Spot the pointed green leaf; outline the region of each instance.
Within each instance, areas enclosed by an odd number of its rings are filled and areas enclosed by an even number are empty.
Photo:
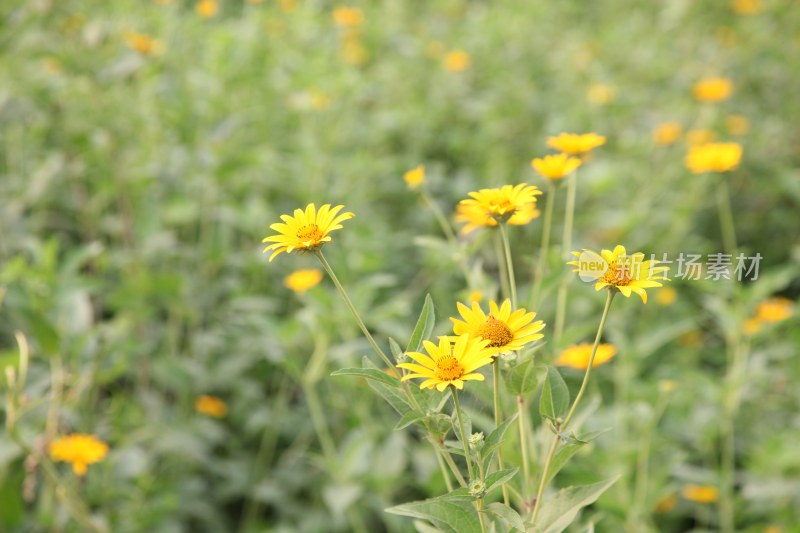
[[[399,379],[395,378],[380,370],[368,368],[346,368],[344,369],[336,370],[329,375],[334,376],[356,376],[380,382],[386,385],[398,388],[401,386]]]
[[[418,352],[422,345],[422,341],[429,338],[431,336],[435,321],[435,314],[433,301],[427,293],[423,307],[414,330],[413,331],[410,340],[406,349],[407,352]]]
[[[395,430],[399,430],[403,429],[416,422],[423,420],[426,416],[424,414],[417,411],[411,410],[403,415],[394,428]]]
[[[539,410],[542,416],[551,420],[555,420],[566,415],[568,411],[570,398],[567,386],[557,369],[548,365],[546,376],[542,390]]]
[[[496,471],[486,476],[485,483],[487,494],[494,489],[499,487],[507,482],[511,479],[518,473],[519,469],[515,467]]]
[[[550,482],[569,460],[572,456],[580,450],[583,446],[609,430],[602,430],[589,433],[583,435],[579,438],[573,437],[558,449],[553,458],[546,483]]]
[[[400,361],[400,357],[402,356],[403,352],[399,345],[393,338],[389,337],[388,341],[389,341],[390,348],[395,361]]]
[[[534,391],[538,386],[541,367],[537,367],[534,362],[535,360],[533,357],[517,365],[505,373],[505,382],[507,390],[512,394],[517,395],[525,394]]]
[[[389,513],[427,520],[442,531],[446,533],[481,533],[481,527],[477,514],[472,505],[469,501],[457,501],[438,498],[408,503],[385,509]]]
[[[509,528],[519,531],[525,532],[525,525],[520,515],[516,511],[505,505],[499,502],[495,502],[488,505],[485,512],[498,518]]]
[[[488,468],[490,462],[494,452],[500,445],[507,430],[517,417],[516,413],[503,422],[485,438],[484,444],[480,451],[485,468]]]
[[[561,533],[574,521],[578,513],[582,508],[595,502],[605,490],[609,488],[620,476],[616,476],[610,479],[590,485],[568,487],[557,492],[553,497],[545,499],[542,503],[541,511],[533,530],[536,533]]]

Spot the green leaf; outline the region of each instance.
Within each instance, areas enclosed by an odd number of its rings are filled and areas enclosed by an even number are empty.
[[[516,467],[507,469],[499,470],[488,475],[485,479],[486,492],[488,493],[504,484],[514,477],[520,469]]]
[[[444,439],[447,434],[453,429],[452,421],[448,415],[441,413],[437,413],[428,417],[431,434],[440,439]]]
[[[580,486],[572,486],[558,491],[552,498],[546,499],[542,503],[542,508],[533,532],[538,533],[559,533],[565,530],[575,519],[580,509],[595,502],[605,490],[609,488],[620,476],[616,476],[610,479],[593,484]]]
[[[484,444],[480,451],[485,468],[488,468],[490,462],[494,452],[500,445],[507,430],[517,417],[516,413],[503,422],[485,438]]]
[[[411,410],[403,415],[394,428],[396,430],[400,430],[405,428],[412,424],[421,420],[425,418],[424,414],[417,411]]]
[[[434,305],[429,293],[425,298],[424,304],[416,325],[413,331],[406,350],[408,352],[418,352],[422,345],[422,340],[427,339],[431,336],[435,320]]]
[[[402,385],[399,380],[378,369],[364,368],[346,368],[332,372],[330,376],[346,376],[346,375],[362,377],[371,380],[377,381],[389,386],[398,388]]]
[[[571,437],[565,444],[560,447],[554,456],[548,473],[548,477],[545,483],[549,483],[568,461],[578,451],[586,444],[609,430],[603,430],[585,434],[579,438]]]
[[[394,356],[395,361],[400,361],[400,357],[402,356],[403,352],[399,345],[393,338],[389,337],[388,341],[389,341],[390,348],[393,356]]]
[[[388,513],[428,520],[442,531],[446,533],[481,533],[481,527],[477,514],[472,505],[469,501],[452,500],[441,498],[436,498],[427,500],[407,503],[385,509]]]
[[[413,410],[402,388],[396,384],[388,385],[382,381],[367,379],[368,385],[382,397],[402,416]],[[372,362],[365,356],[362,360],[363,370],[374,370],[379,372]],[[387,375],[388,378],[395,379]]]
[[[570,398],[567,386],[557,369],[551,366],[547,366],[547,372],[542,391],[539,409],[542,416],[554,421],[566,415],[568,411]]]
[[[537,367],[534,363],[535,359],[532,357],[526,361],[517,365],[505,373],[505,382],[507,390],[512,394],[517,395],[525,394],[534,391],[538,386],[541,367]]]
[[[488,505],[485,511],[487,513],[498,517],[506,526],[518,531],[525,532],[525,525],[520,515],[516,511],[505,505],[499,502],[495,502]]]

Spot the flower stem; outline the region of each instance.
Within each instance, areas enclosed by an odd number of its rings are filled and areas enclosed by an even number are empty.
[[[448,492],[453,492],[453,487],[448,470],[442,457],[442,454],[438,448],[435,448],[436,458],[446,485]]]
[[[457,260],[468,287],[472,287],[470,274],[465,255],[458,242],[452,227],[441,209],[425,190],[420,192],[421,199],[429,207],[441,228],[451,246],[456,250],[458,255]]]
[[[734,218],[732,212],[729,189],[727,181],[723,175],[717,190],[717,197],[718,211],[721,229],[723,244],[725,252],[729,254],[734,254],[737,248],[737,241],[735,229]]]
[[[562,255],[564,258],[568,257],[572,247],[572,238],[575,206],[577,185],[577,170],[567,180],[567,197],[565,211],[565,222],[563,230],[562,243]],[[572,277],[563,277],[559,285],[556,310],[553,339],[555,344],[559,342],[563,332],[567,300],[567,286]]]
[[[503,250],[502,237],[495,233],[494,240],[495,253],[497,258],[498,269],[501,288],[501,292],[504,297],[510,297],[510,289],[508,283],[508,278],[505,274],[507,270],[504,252]]]
[[[382,350],[369,332],[365,324],[349,298],[344,288],[338,279],[333,270],[325,258],[320,249],[314,252],[324,268],[334,283],[348,308],[365,336],[375,351],[381,358],[391,372],[397,377],[397,373],[394,365]]]
[[[464,424],[462,418],[460,403],[458,397],[457,389],[455,387],[451,387],[452,395],[460,431],[462,443],[464,450],[467,467],[470,481],[474,480],[473,470],[471,462],[471,458],[469,449],[469,445]]]
[[[515,277],[508,234],[508,230],[505,223],[500,223],[500,229],[502,238],[505,257],[505,264],[507,271],[509,285],[510,289],[511,303],[512,309],[516,310],[517,301]]]
[[[528,453],[528,449],[527,432],[525,428],[525,422],[524,397],[520,393],[517,397],[518,424],[520,444],[523,466],[523,472],[522,491],[523,499],[528,506],[528,486],[530,478],[530,467]]]
[[[492,365],[493,371],[493,393],[494,417],[495,427],[499,427],[501,418],[500,401],[500,384],[499,357],[494,360]],[[502,484],[502,489],[504,504],[508,506],[510,501],[508,489],[506,484]],[[504,469],[504,464],[501,447],[497,448],[498,469]]]
[[[745,378],[748,350],[743,344],[738,336],[731,338],[725,338],[729,353],[727,374],[725,380],[725,389],[722,418],[720,425],[721,452],[720,457],[720,488],[719,509],[720,531],[724,533],[732,533],[735,529],[735,517],[733,499],[733,492],[735,465],[735,418],[739,408],[741,385]]]
[[[607,298],[594,343],[582,384],[569,411],[563,422],[558,428],[548,453],[542,473],[533,510],[532,521],[534,524],[540,507],[550,468],[560,440],[559,432],[562,432],[566,430],[576,411],[578,405],[587,387],[592,370],[594,360],[613,298],[616,293],[613,289],[608,289]]]
[[[529,308],[535,308],[538,301],[544,271],[545,261],[548,254],[554,206],[554,199],[556,191],[556,186],[554,180],[549,180],[549,187],[545,205],[545,212],[539,256],[535,265],[535,269],[533,273],[534,283],[529,302]]]

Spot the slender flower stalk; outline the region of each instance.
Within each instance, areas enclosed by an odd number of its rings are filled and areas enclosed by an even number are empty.
[[[565,209],[565,220],[562,238],[562,256],[568,257],[571,251],[577,186],[577,169],[572,175],[567,178],[567,197]],[[559,341],[563,331],[567,300],[567,286],[571,278],[564,276],[560,282],[557,297],[557,303],[553,338],[556,345]]]
[[[519,437],[523,466],[522,494],[526,507],[528,504],[528,487],[530,480],[530,464],[528,456],[528,446],[527,433],[524,421],[525,421],[524,396],[519,394],[517,398],[518,424],[519,430]]]
[[[538,302],[539,294],[544,274],[545,261],[549,250],[550,238],[554,206],[554,199],[557,188],[556,182],[550,180],[545,206],[545,211],[540,249],[539,255],[533,272],[534,282],[529,303],[529,308],[535,308]]]
[[[453,386],[451,386],[451,391],[454,403],[455,410],[457,418],[463,447],[470,481],[475,479],[473,472],[470,450],[465,427],[462,418],[460,403],[458,397],[457,389]]]
[[[465,255],[457,240],[452,227],[441,209],[438,205],[423,188],[420,192],[420,197],[432,212],[450,245],[456,250],[458,255],[457,260],[468,287],[472,287],[471,278]]]
[[[494,417],[495,427],[499,427],[502,417],[500,403],[500,381],[499,358],[498,356],[492,364],[493,374],[493,397]],[[508,506],[510,502],[507,484],[502,484],[502,491],[504,504]],[[501,446],[496,449],[497,451],[498,469],[504,469],[504,463]]]
[[[587,367],[582,384],[576,397],[562,424],[558,428],[558,433],[555,435],[543,468],[531,519],[534,525],[541,505],[542,498],[547,481],[550,468],[558,446],[560,439],[559,433],[566,431],[586,390],[592,371],[594,358],[596,354],[605,325],[613,298],[616,293],[615,288],[607,288],[607,298],[598,328],[591,355]]]
[[[503,248],[502,235],[495,234],[494,244],[495,250],[495,254],[497,258],[498,269],[500,273],[499,277],[500,281],[501,290],[503,297],[510,298],[511,292],[508,281],[508,277],[503,273],[507,272],[506,261]]]
[[[734,254],[738,248],[733,214],[731,204],[729,189],[727,179],[724,175],[717,188],[717,204],[723,244],[726,253],[730,254]]]
[[[505,265],[506,267],[510,292],[511,303],[512,307],[516,309],[517,303],[516,287],[515,278],[508,234],[508,231],[505,224],[500,224],[500,228],[504,251],[505,259]]]

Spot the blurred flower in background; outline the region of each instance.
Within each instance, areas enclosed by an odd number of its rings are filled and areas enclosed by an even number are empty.
[[[531,165],[535,171],[544,177],[553,180],[558,180],[562,179],[567,175],[571,173],[581,165],[581,159],[572,157],[565,153],[548,155],[543,158],[536,158],[532,160]]]
[[[558,366],[567,366],[576,369],[584,370],[588,368],[593,346],[591,343],[581,343],[570,346],[562,351],[553,363]],[[591,366],[594,368],[609,361],[617,354],[617,348],[611,344],[600,343]]]
[[[761,0],[732,0],[731,5],[734,12],[740,15],[753,15],[758,14],[761,10]]]
[[[443,66],[446,71],[451,72],[461,72],[469,69],[471,62],[471,58],[469,54],[462,50],[453,50],[445,53],[443,60]]]
[[[666,146],[674,143],[679,140],[682,134],[682,127],[680,123],[672,121],[660,124],[653,129],[652,136],[654,142],[660,146]]]
[[[718,102],[726,100],[731,95],[733,88],[733,84],[729,79],[720,77],[702,79],[693,85],[692,90],[695,99],[701,102]]]
[[[59,438],[50,443],[48,450],[50,456],[53,460],[58,461],[67,462],[71,464],[75,474],[81,476],[85,475],[87,471],[88,465],[102,461],[106,456],[108,452],[108,445],[94,436],[89,434],[71,434]]]
[[[422,165],[420,165],[404,173],[403,177],[405,182],[407,183],[410,188],[415,188],[421,185],[425,180],[425,167]]]
[[[219,8],[218,3],[214,0],[202,0],[196,4],[196,11],[198,15],[204,18],[210,18],[215,16],[218,12]]]
[[[704,145],[692,146],[686,156],[685,161],[686,166],[692,173],[699,174],[711,172],[725,172],[730,171],[738,167],[742,156],[742,150],[741,145],[734,143],[709,143]]]
[[[708,485],[701,485],[687,484],[682,488],[681,493],[685,499],[698,503],[712,503],[718,500],[719,492],[716,487]]]
[[[196,398],[194,405],[196,411],[203,414],[216,418],[224,418],[228,411],[227,404],[221,399],[215,396],[207,395],[201,395]]]
[[[318,269],[303,269],[295,271],[284,278],[284,285],[288,288],[297,293],[303,293],[314,287],[320,283],[323,277],[323,272]]]
[[[146,34],[133,31],[129,31],[124,34],[124,41],[129,48],[143,55],[152,56],[160,55],[164,50],[164,46],[161,41]]]
[[[566,153],[575,155],[586,153],[606,143],[606,137],[594,133],[580,134],[562,133],[557,136],[548,137],[547,146]]]

